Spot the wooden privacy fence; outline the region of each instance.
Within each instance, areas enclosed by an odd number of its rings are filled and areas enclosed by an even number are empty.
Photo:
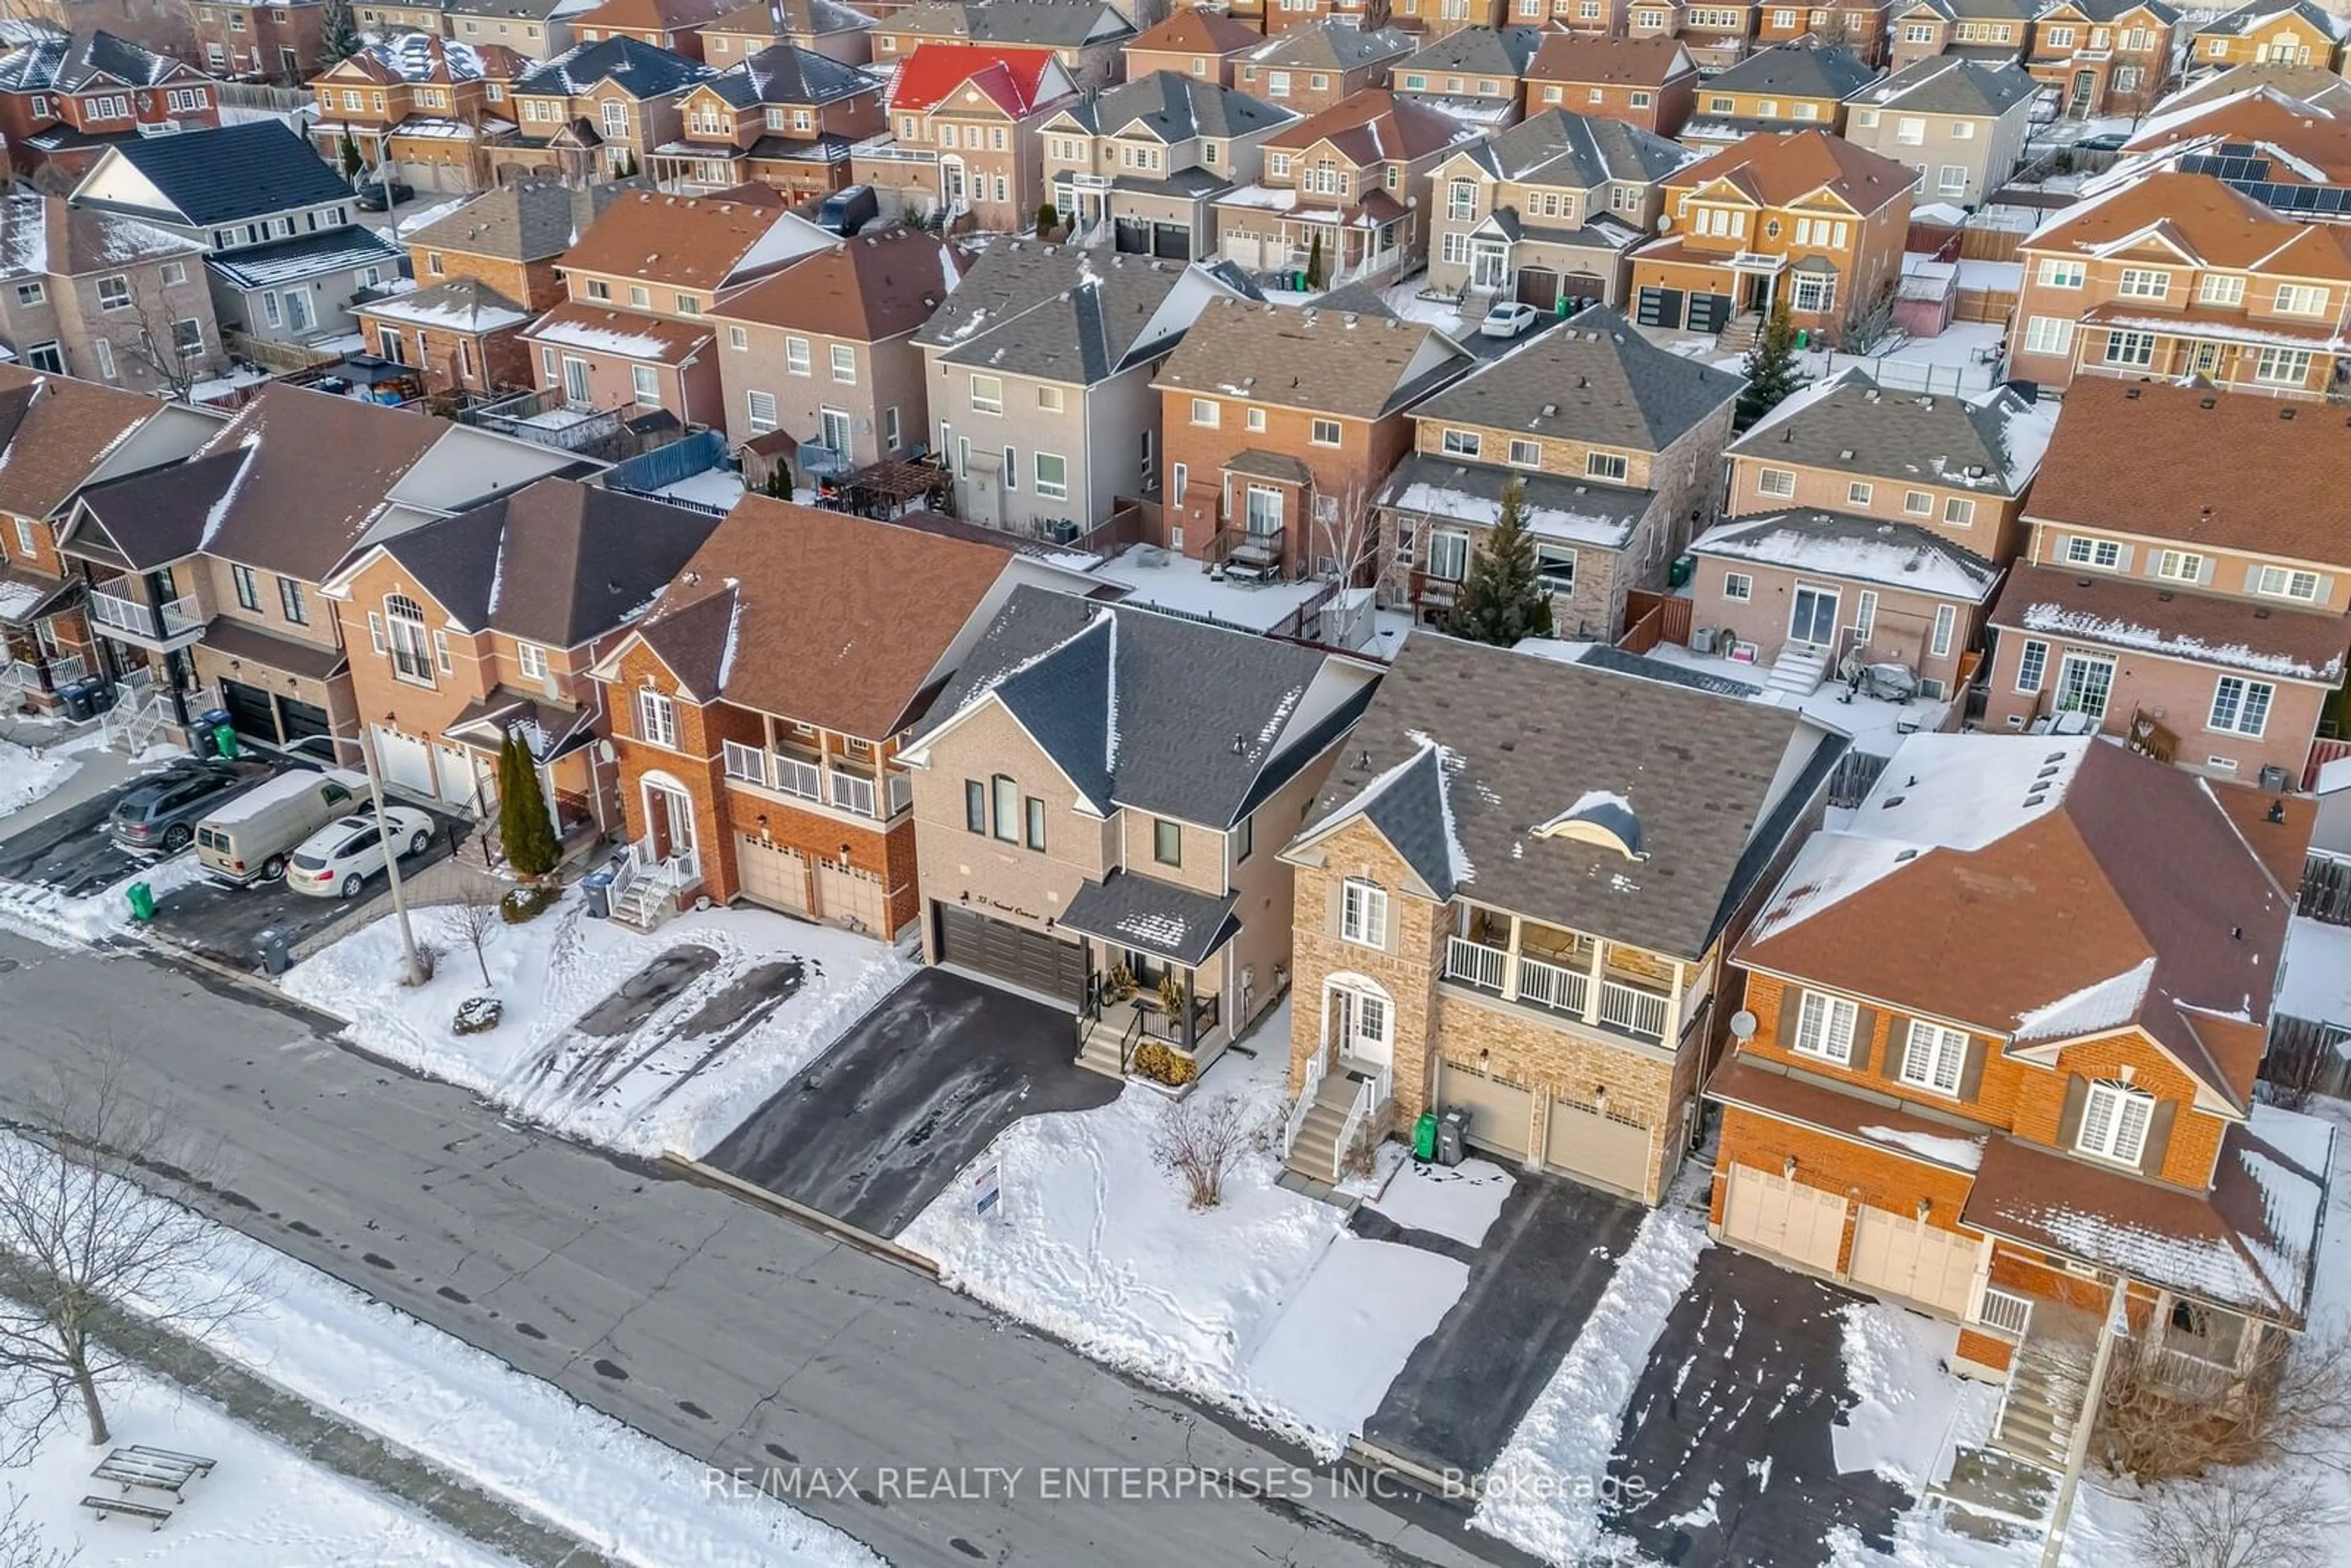
[[[1620,650],[1637,654],[1647,653],[1662,641],[1685,645],[1689,642],[1694,601],[1688,599],[1636,590],[1627,591],[1625,609],[1625,629],[1615,643]]]
[[[2351,862],[2321,853],[2307,855],[2301,883],[2296,915],[2333,925],[2351,925]]]
[[[2351,1029],[2299,1018],[2273,1016],[2259,1076],[2264,1081],[2287,1092],[2306,1092],[2339,1097],[2351,1095]]]
[[[1828,804],[1834,808],[1847,810],[1857,808],[1882,774],[1889,760],[1886,756],[1850,749],[1839,761],[1832,775],[1828,789]]]

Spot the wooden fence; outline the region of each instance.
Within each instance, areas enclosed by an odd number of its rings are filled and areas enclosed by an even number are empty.
[[[2320,772],[2329,763],[2351,756],[2351,740],[2322,737],[2314,741],[2301,783],[2302,789],[2306,792],[2315,791]]]
[[[1831,807],[1847,810],[1857,808],[1882,774],[1889,760],[1886,756],[1850,749],[1839,761],[1832,775],[1828,789],[1828,803]]]
[[[2321,853],[2312,853],[2306,857],[2297,904],[2297,915],[2330,925],[2351,925],[2351,862]]]
[[[1627,591],[1625,611],[1625,628],[1614,644],[1619,650],[1637,654],[1646,654],[1661,642],[1688,645],[1695,601],[1689,599],[1643,591]]]
[[[2351,1029],[2308,1019],[2273,1015],[2258,1077],[2291,1093],[2305,1092],[2339,1097],[2351,1096]]]

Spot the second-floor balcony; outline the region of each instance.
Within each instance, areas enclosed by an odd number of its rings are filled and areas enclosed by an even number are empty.
[[[818,754],[795,748],[768,751],[729,740],[723,745],[726,778],[861,817],[883,821],[895,816],[911,805],[911,781],[904,772],[888,769],[878,778],[868,771],[831,766]]]
[[[1607,967],[1607,945],[1526,923],[1521,925],[1520,951],[1473,936],[1454,936],[1447,940],[1444,978],[1472,989],[1653,1043],[1664,1043],[1676,1022],[1672,995],[1654,985]],[[1526,945],[1531,935],[1544,944],[1532,948]]]
[[[152,601],[144,583],[126,575],[93,587],[87,599],[88,616],[99,633],[149,650],[169,652],[200,640],[207,622],[196,596],[184,594],[159,603]]]

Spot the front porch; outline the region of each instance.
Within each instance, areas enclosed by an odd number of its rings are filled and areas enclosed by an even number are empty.
[[[607,900],[611,917],[643,931],[651,931],[678,911],[704,886],[705,868],[692,794],[678,779],[657,770],[645,773],[637,780],[640,810],[633,820],[643,831],[612,861]]]
[[[1059,921],[1061,931],[1084,939],[1089,981],[1076,1020],[1078,1064],[1116,1078],[1134,1075],[1185,1092],[1224,1051],[1240,1020],[1228,1016],[1225,1003],[1232,944],[1242,927],[1234,912],[1238,894],[1211,895],[1124,870],[1081,886]]]

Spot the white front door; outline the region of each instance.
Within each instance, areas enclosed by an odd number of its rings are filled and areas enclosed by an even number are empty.
[[[664,860],[692,853],[696,844],[695,827],[692,800],[684,789],[648,778],[643,784],[644,817],[655,856]]]
[[[1327,992],[1326,1023],[1342,1059],[1370,1066],[1387,1066],[1392,1061],[1393,1015],[1386,998],[1371,991],[1336,985]]]
[[[308,332],[315,325],[315,314],[306,288],[298,286],[286,291],[283,297],[287,328],[292,333]]]
[[[1498,289],[1505,286],[1508,279],[1507,253],[1501,246],[1479,243],[1473,247],[1472,287],[1481,289]]]

